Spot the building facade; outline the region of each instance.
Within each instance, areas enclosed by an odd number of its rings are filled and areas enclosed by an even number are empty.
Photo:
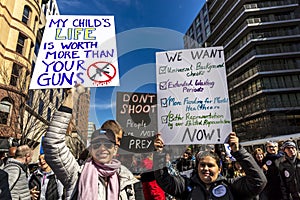
[[[300,133],[300,6],[298,0],[275,0],[259,1],[255,0],[229,1],[207,0],[200,12],[207,11],[207,18],[200,18],[201,24],[204,25],[200,34],[197,31],[196,23],[197,17],[187,32],[185,37],[189,36],[194,38],[189,39],[185,39],[185,48],[203,47],[210,46],[223,46],[225,58],[233,130],[239,133],[242,140],[256,139],[284,135],[289,134]],[[200,40],[198,35],[202,35],[203,41]]]
[[[0,25],[1,29],[0,40],[0,115],[0,137],[8,137],[21,138],[22,120],[20,116],[22,116],[25,110],[28,91],[28,87],[34,56],[34,49],[37,33],[39,29],[40,15],[42,3],[45,3],[41,0],[13,0],[0,0]]]
[[[90,144],[90,142],[92,134],[96,129],[96,124],[95,126],[94,122],[88,122],[88,128],[87,143],[87,148]]]
[[[1,29],[0,40],[0,140],[6,140],[11,137],[17,139],[19,143],[28,144],[35,150],[33,160],[36,160],[39,153],[39,145],[42,137],[46,132],[48,126],[54,112],[61,104],[66,95],[66,89],[54,89],[28,90],[30,80],[35,67],[37,67],[35,64],[42,41],[43,34],[45,29],[47,15],[59,15],[60,13],[56,0],[0,0],[0,25]],[[90,96],[89,89],[86,89],[85,93],[77,97],[74,109],[74,122],[67,135],[70,141],[68,145],[72,148],[77,156],[85,146],[87,135],[88,123],[89,101]]]
[[[85,146],[87,145],[88,131],[88,119],[89,115],[90,95],[90,88],[84,88],[84,92],[83,92],[77,95],[79,96],[75,98],[77,100],[74,102],[73,113],[73,117],[75,120],[75,125],[78,133],[82,139],[83,142]]]

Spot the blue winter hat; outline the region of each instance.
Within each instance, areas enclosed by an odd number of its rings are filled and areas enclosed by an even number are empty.
[[[42,136],[40,144],[40,154],[44,154],[43,146],[42,145],[44,138],[44,136]]]

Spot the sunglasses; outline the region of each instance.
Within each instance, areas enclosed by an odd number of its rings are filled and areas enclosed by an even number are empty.
[[[108,141],[104,141],[96,140],[97,141],[92,141],[91,144],[93,149],[96,149],[100,148],[101,144],[102,145],[107,149],[110,149],[114,147],[114,144]]]

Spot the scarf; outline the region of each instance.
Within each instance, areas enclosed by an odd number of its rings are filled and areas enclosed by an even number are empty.
[[[120,189],[119,182],[117,172],[121,165],[120,161],[113,159],[112,160],[110,164],[103,164],[95,163],[90,157],[85,164],[84,168],[80,177],[78,189],[78,200],[97,200],[98,198],[98,182],[99,176],[106,178],[107,182],[107,199],[112,200],[117,200],[119,196],[119,187]]]

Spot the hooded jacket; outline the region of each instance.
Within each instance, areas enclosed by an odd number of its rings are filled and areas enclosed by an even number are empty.
[[[83,166],[79,166],[79,165],[75,158],[71,153],[69,149],[65,143],[65,134],[66,134],[68,125],[72,115],[68,109],[62,109],[67,107],[62,107],[58,110],[61,110],[55,112],[52,120],[49,126],[47,133],[44,138],[43,143],[43,147],[46,161],[50,166],[60,181],[61,181],[65,188],[66,199],[74,199],[74,196],[76,196],[78,188],[77,185]],[[122,164],[118,174],[120,183],[120,199],[124,200],[129,199],[135,199],[134,189],[133,184],[139,181],[133,176],[133,174],[124,166]],[[99,187],[105,187],[99,179]]]
[[[245,171],[246,176],[242,177],[232,178],[226,178],[219,175],[216,181],[212,184],[208,190],[207,190],[205,185],[200,179],[196,171],[194,171],[191,177],[173,176],[169,174],[166,168],[161,169],[155,171],[155,176],[158,183],[166,192],[176,197],[180,197],[182,199],[188,199],[217,200],[248,200],[252,199],[262,191],[265,186],[267,182],[266,178],[262,171],[256,163],[252,156],[245,149],[241,148],[239,151],[232,153],[235,158],[241,165]],[[161,158],[155,158],[154,161],[161,161]]]

